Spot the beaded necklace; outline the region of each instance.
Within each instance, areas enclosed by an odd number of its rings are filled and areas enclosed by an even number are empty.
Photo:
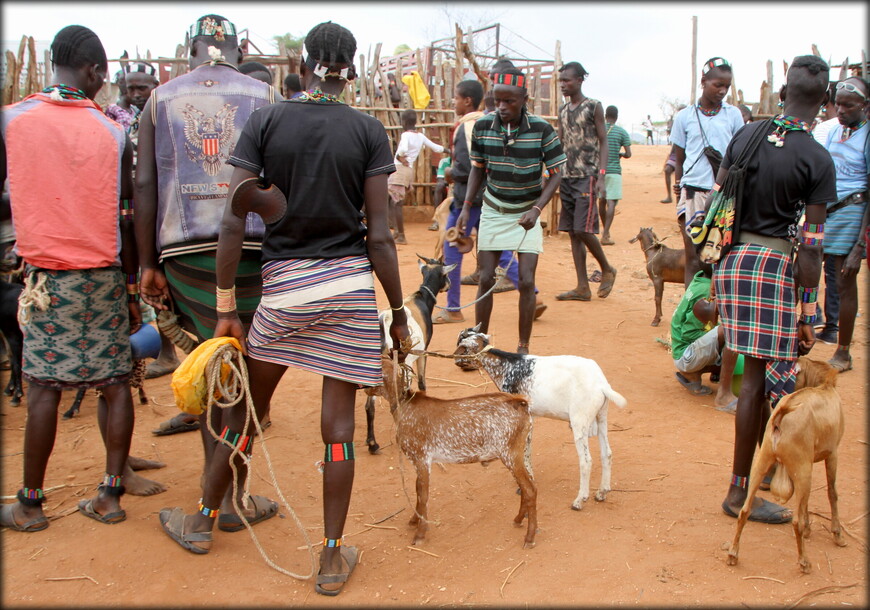
[[[773,122],[776,128],[766,139],[777,147],[783,147],[785,134],[788,131],[802,131],[808,134],[811,129],[810,125],[806,122],[796,117],[781,114],[774,117]]]
[[[717,115],[720,111],[722,109],[722,105],[720,104],[716,107],[710,110],[703,108],[699,102],[697,106],[701,113],[705,116],[711,117]]]
[[[46,87],[42,92],[53,96],[57,96],[63,99],[69,99],[84,100],[89,99],[86,94],[82,90],[63,84],[57,84]]]
[[[324,92],[318,88],[315,88],[310,90],[302,92],[301,94],[291,100],[292,101],[298,101],[302,102],[307,101],[311,101],[317,103],[342,103],[338,95],[330,94]]]
[[[857,126],[853,127],[844,127],[841,137],[840,141],[841,143],[846,141],[866,124],[866,119],[860,122]]]

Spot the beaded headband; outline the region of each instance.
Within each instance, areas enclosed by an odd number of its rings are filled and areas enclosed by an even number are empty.
[[[525,76],[520,74],[499,73],[495,75],[493,80],[494,84],[499,84],[525,88]]]
[[[319,78],[324,80],[327,76],[340,78],[345,80],[348,78],[350,67],[339,69],[333,67],[322,65],[309,54],[304,44],[303,43],[302,52],[306,66]]]
[[[214,18],[206,17],[199,20],[189,27],[189,36],[191,40],[198,36],[212,36],[218,41],[224,41],[226,36],[236,36],[236,29],[233,23],[227,20],[221,20],[219,24]]]
[[[133,62],[127,64],[124,68],[124,72],[128,74],[134,72],[143,73],[151,76],[155,76],[156,70],[152,65],[141,62]]]
[[[715,68],[723,66],[730,66],[729,62],[723,58],[719,57],[715,57],[705,63],[702,69],[702,75],[706,75],[709,71]]]

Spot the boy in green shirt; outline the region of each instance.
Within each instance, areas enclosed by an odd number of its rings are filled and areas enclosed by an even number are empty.
[[[711,294],[712,267],[702,263],[702,270],[695,274],[672,317],[671,326],[671,342],[672,354],[677,371],[675,378],[694,395],[702,396],[711,394],[713,390],[701,384],[701,375],[706,372],[720,372],[720,383],[714,402],[717,409],[735,413],[737,399],[730,390],[736,354],[725,349],[724,329],[716,324],[717,320],[715,296]]]

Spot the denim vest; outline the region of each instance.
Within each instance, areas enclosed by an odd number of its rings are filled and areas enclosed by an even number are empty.
[[[151,115],[155,128],[155,153],[158,181],[157,240],[161,260],[168,256],[215,249],[225,207],[229,184],[234,168],[226,164],[250,115],[257,109],[275,101],[275,91],[271,86],[243,74],[228,66],[203,64],[190,72],[155,88],[151,97]],[[246,220],[245,247],[259,247],[265,228],[261,218],[251,212]]]

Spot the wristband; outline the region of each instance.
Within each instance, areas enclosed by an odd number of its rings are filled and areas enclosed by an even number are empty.
[[[531,206],[535,209],[537,209],[541,214],[543,211],[543,209],[542,208],[535,205],[536,206]]]
[[[810,325],[814,324],[816,320],[816,315],[814,314],[811,315],[803,314],[799,317],[799,324]]]
[[[134,204],[133,199],[120,199],[120,214],[122,219],[132,219],[134,212]]]
[[[807,304],[816,302],[818,294],[818,287],[808,288],[801,287],[801,303]]]
[[[603,175],[602,176],[606,174],[606,169],[600,169],[599,171],[599,175]]]
[[[472,201],[468,200],[464,200],[463,205],[473,206],[472,205]]]
[[[390,309],[393,311],[400,311],[404,310],[404,304],[403,304],[398,307],[392,307],[391,305]]]
[[[235,286],[233,286],[229,289],[223,289],[219,287],[216,288],[216,311],[220,313],[226,313],[236,310],[235,291]]]

